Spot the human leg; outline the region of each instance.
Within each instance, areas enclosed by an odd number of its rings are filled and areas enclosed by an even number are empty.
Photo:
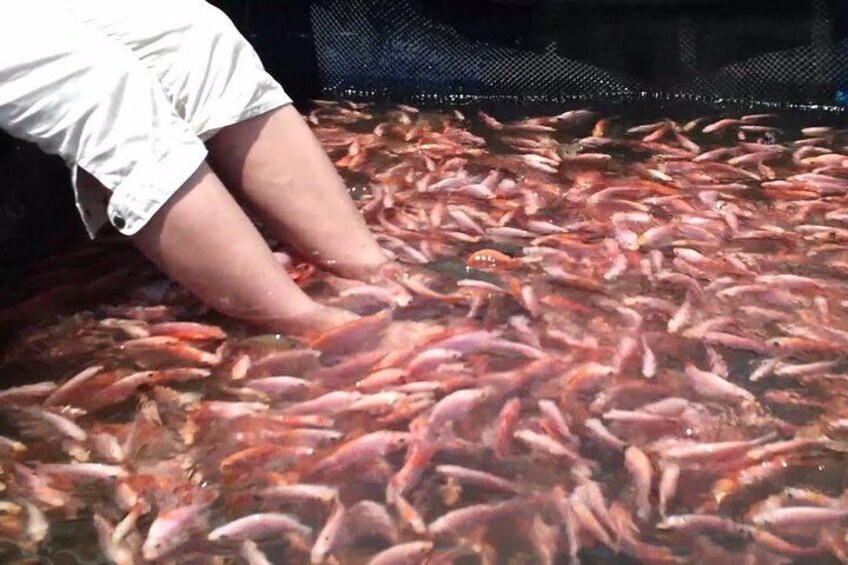
[[[355,317],[351,313],[319,306],[300,290],[275,260],[260,234],[205,162],[189,180],[133,238],[134,243],[162,270],[218,311],[272,329],[291,333],[307,332],[339,324]]]
[[[320,307],[303,294],[276,263],[253,225],[203,161],[207,150],[188,125],[175,113],[156,78],[122,45],[95,33],[53,4],[55,11],[48,14],[37,1],[16,11],[15,22],[0,23],[0,51],[8,54],[0,62],[0,127],[18,137],[37,143],[44,151],[61,155],[73,169],[78,208],[92,235],[108,217],[119,231],[132,238],[161,268],[207,302],[226,313],[279,329],[308,329],[303,323],[309,321],[312,327],[325,327],[349,319],[351,315]]]
[[[264,70],[258,56],[221,11],[200,0],[149,0],[145,3],[128,0],[69,0],[77,14],[102,32],[125,44],[158,78],[176,110],[202,138],[209,138],[210,162],[227,186],[239,192],[278,237],[291,243],[307,255],[346,276],[365,277],[387,261],[355,207],[338,173],[279,85]]]
[[[264,222],[278,234],[321,263],[346,276],[362,278],[377,273],[379,267],[386,263],[386,258],[355,206],[335,168],[302,118],[292,106],[287,106],[225,128],[209,141],[210,162],[229,185],[237,188],[260,214]]]

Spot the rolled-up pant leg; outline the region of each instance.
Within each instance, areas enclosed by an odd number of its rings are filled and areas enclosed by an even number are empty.
[[[196,170],[206,156],[206,148],[190,126],[178,115],[157,78],[126,46],[92,30],[65,8],[63,3],[31,0],[16,5],[14,17],[0,19],[0,127],[12,135],[37,144],[46,152],[60,155],[71,168],[77,196],[77,206],[92,237],[105,219],[105,214],[119,230],[128,235],[137,232],[161,206]],[[111,191],[111,195],[80,194],[77,179],[80,166]]]
[[[220,10],[201,0],[29,0],[24,7],[16,4],[14,17],[0,20],[0,127],[15,136],[37,143],[44,151],[62,156],[71,169],[78,208],[91,237],[108,219],[120,231],[129,236],[139,231],[196,169],[207,154],[202,142],[220,129],[290,103],[290,98],[264,69],[255,51]],[[85,169],[112,194],[106,194],[82,182],[78,168]]]
[[[159,81],[176,111],[201,139],[207,139],[222,128],[290,103],[290,99],[276,80],[266,72],[256,52],[222,11],[203,0],[64,0],[72,12],[80,21],[128,47]]]

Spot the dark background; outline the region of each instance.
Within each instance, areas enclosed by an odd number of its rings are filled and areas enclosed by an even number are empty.
[[[670,92],[718,104],[730,93],[745,100],[835,106],[843,81],[848,91],[848,51],[845,47],[848,3],[843,0],[366,0],[289,0],[282,2],[251,0],[215,0],[257,49],[269,71],[277,77],[298,104],[317,96],[418,101],[425,95],[442,104],[456,96],[553,99],[583,94],[589,98],[608,96],[664,95]],[[0,133],[0,283],[11,281],[19,267],[33,257],[46,255],[61,245],[86,240],[74,206],[64,163]],[[518,68],[497,58],[518,55],[529,63]],[[771,53],[792,53],[792,63],[769,57]]]

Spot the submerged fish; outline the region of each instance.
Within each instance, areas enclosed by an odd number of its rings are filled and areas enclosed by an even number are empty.
[[[272,563],[398,564],[529,561],[543,563],[625,560],[653,563],[776,561],[804,558],[846,561],[847,495],[838,480],[848,439],[846,244],[848,240],[848,130],[822,125],[796,129],[767,114],[702,116],[685,122],[662,117],[641,124],[576,108],[544,116],[430,111],[404,105],[388,108],[347,101],[320,101],[306,118],[355,195],[356,204],[391,264],[367,281],[339,278],[296,253],[257,222],[282,269],[317,302],[356,310],[358,319],[302,339],[267,333],[212,316],[179,287],[154,274],[142,257],[116,239],[49,259],[17,286],[33,297],[0,313],[0,318],[19,320],[4,333],[3,373],[41,379],[0,391],[0,412],[9,426],[0,439],[0,536],[25,555],[71,552],[91,536],[66,536],[78,519],[89,515],[101,557],[112,562]],[[72,281],[95,281],[95,292],[73,290]]]

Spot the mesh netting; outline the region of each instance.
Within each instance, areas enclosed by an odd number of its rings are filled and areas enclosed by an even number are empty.
[[[675,98],[760,105],[837,107],[848,64],[848,46],[843,29],[844,7],[831,0],[815,0],[809,3],[746,3],[738,8],[726,3],[680,3],[672,8],[656,2],[629,2],[615,6],[584,2],[473,2],[451,3],[415,0],[322,0],[310,7],[321,84],[325,94],[368,99],[455,100],[466,98],[496,98],[553,101],[576,98],[591,99]]]

